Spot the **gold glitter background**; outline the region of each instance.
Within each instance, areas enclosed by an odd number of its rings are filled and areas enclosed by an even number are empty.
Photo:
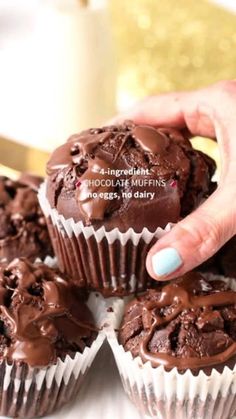
[[[113,22],[113,33],[117,56],[118,70],[118,89],[133,97],[137,98],[152,94],[177,90],[187,90],[202,87],[223,79],[236,79],[236,16],[222,8],[206,0],[110,0],[110,6]],[[210,140],[196,137],[193,141],[194,146],[210,154],[216,161],[219,168],[219,151],[216,143]]]
[[[114,37],[117,49],[119,72],[119,88],[138,97],[159,92],[163,92],[181,89],[190,89],[209,84],[221,79],[236,78],[236,16],[205,0],[110,0],[111,9],[113,20]]]

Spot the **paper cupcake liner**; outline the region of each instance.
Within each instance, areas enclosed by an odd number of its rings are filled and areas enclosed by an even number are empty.
[[[209,376],[202,371],[195,377],[189,369],[181,375],[176,368],[166,372],[163,366],[153,368],[150,362],[143,363],[140,357],[133,358],[130,351],[125,351],[122,345],[119,344],[116,331],[118,330],[123,316],[125,305],[125,301],[118,299],[113,303],[113,311],[109,313],[107,321],[108,325],[105,332],[115,358],[125,392],[137,407],[143,414],[161,419],[228,419],[233,417],[236,413],[236,365],[233,370],[225,366],[221,374],[214,368]],[[217,279],[222,279],[228,282],[233,289],[236,290],[236,281],[231,279],[224,278],[217,276]],[[216,279],[216,276],[212,276],[208,279]]]
[[[58,268],[58,264],[57,259],[58,258],[54,257],[47,255],[49,256],[46,256],[42,261],[42,259],[38,257],[39,258],[36,258],[34,262],[39,262],[43,263],[47,265],[51,268],[54,269]]]
[[[76,223],[72,218],[66,220],[55,208],[51,208],[49,203],[45,196],[45,192],[46,184],[43,184],[39,191],[39,201],[46,218],[51,239],[60,270],[67,273],[74,278],[79,286],[99,291],[105,296],[116,295],[120,296],[145,290],[150,287],[153,281],[146,271],[145,263],[147,252],[154,242],[170,229],[170,225],[167,225],[165,229],[158,227],[153,234],[145,227],[141,233],[135,233],[131,227],[126,233],[122,233],[116,228],[108,232],[102,227],[96,231],[92,226],[85,226],[81,221]]]
[[[0,365],[0,416],[4,416],[24,418],[31,418],[43,416],[52,412],[58,409],[71,400],[77,395],[85,376],[101,346],[105,338],[104,332],[99,332],[97,337],[90,347],[86,347],[83,353],[76,353],[74,357],[67,355],[64,360],[59,358],[56,363],[48,367],[40,368],[33,368],[24,363],[19,364],[15,363],[10,364],[3,360]],[[97,326],[101,327],[103,320],[104,310],[97,308],[102,306],[102,301],[92,293],[88,301],[88,305],[94,316]]]

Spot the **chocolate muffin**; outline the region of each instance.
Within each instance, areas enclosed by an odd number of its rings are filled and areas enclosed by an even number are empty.
[[[39,177],[26,174],[23,174],[18,181],[14,181],[6,177],[0,176],[0,260],[7,259],[5,260],[10,261],[17,257],[25,256],[29,258],[33,261],[38,257],[42,259],[49,255],[54,255],[49,237],[45,219],[38,202],[37,194],[38,188],[43,179]]]
[[[76,352],[82,352],[86,346],[90,346],[97,334],[92,315],[86,305],[81,300],[81,292],[68,278],[63,279],[58,271],[52,269],[42,263],[31,264],[26,258],[19,258],[9,263],[5,262],[0,263],[0,285],[1,311],[0,315],[1,327],[1,339],[0,356],[10,361],[25,362],[33,367],[41,367],[56,362],[58,357],[62,358],[69,354],[73,356]]]
[[[153,368],[163,365],[168,370],[176,367],[180,373],[190,369],[195,373],[202,369],[209,374],[213,367],[222,372],[224,366],[234,367],[236,358],[236,292],[231,290],[225,282],[218,280],[209,282],[198,273],[192,272],[164,286],[159,290],[150,290],[145,294],[133,301],[127,306],[119,333],[119,340],[126,350],[131,352],[134,357],[140,356],[143,362],[150,361]]]
[[[236,278],[236,236],[233,236],[218,252],[205,262],[196,269],[198,270],[226,276],[228,277]]]
[[[15,259],[10,263],[4,262],[0,263],[0,361],[1,379],[0,390],[0,414],[18,417],[32,417],[45,415],[69,401],[77,392],[82,378],[86,370],[86,359],[85,348],[90,348],[98,333],[92,314],[81,298],[81,293],[69,279],[64,277],[58,272],[39,262],[33,264],[26,258]],[[10,365],[11,376],[7,387],[6,365]],[[85,366],[84,372],[79,374],[80,364]],[[91,363],[91,354],[89,354],[89,363]],[[65,379],[66,369],[68,375]]]
[[[211,178],[215,170],[215,164],[212,159],[201,152],[193,149],[190,141],[179,132],[173,129],[156,129],[150,126],[138,126],[128,121],[121,125],[88,130],[69,138],[68,142],[55,150],[52,154],[47,166],[48,179],[47,190],[47,197],[52,208],[56,208],[66,219],[72,218],[76,222],[81,221],[86,225],[92,225],[96,229],[104,226],[107,232],[117,227],[120,232],[126,232],[131,226],[136,233],[140,233],[145,227],[153,233],[158,226],[165,227],[168,222],[175,222],[193,210],[210,193],[213,186]]]
[[[107,329],[107,337],[117,364],[124,389],[141,414],[166,419],[227,419],[235,417],[236,411],[236,389],[235,384],[236,362],[236,285],[234,280],[211,275],[210,280],[196,272],[192,272],[174,281],[160,285],[159,290],[149,290],[141,296],[133,300],[126,305],[121,299],[115,301],[108,316],[109,329]]]
[[[214,188],[211,178],[215,168],[214,162],[204,154],[193,149],[190,142],[181,132],[171,129],[156,129],[150,126],[142,126],[129,121],[120,125],[88,130],[72,136],[66,143],[54,151],[47,165],[48,178],[46,184],[39,194],[40,203],[46,217],[53,246],[61,271],[67,273],[74,278],[79,286],[101,291],[105,296],[116,295],[124,295],[145,290],[152,285],[152,280],[146,270],[145,261],[148,250],[160,235],[167,223],[176,221],[193,210]]]

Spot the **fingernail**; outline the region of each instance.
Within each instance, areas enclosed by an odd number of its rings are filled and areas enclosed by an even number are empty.
[[[162,276],[167,275],[175,271],[181,266],[183,262],[177,250],[174,248],[168,247],[170,248],[165,248],[161,250],[152,256],[152,264],[154,273],[158,276]]]

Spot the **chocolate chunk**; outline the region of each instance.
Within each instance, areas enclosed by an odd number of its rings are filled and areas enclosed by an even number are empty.
[[[140,331],[142,332],[138,335],[128,340],[125,346],[126,350],[131,352],[134,357],[139,356],[140,343],[140,339],[144,339],[146,335],[147,334],[143,331]]]
[[[229,346],[233,344],[233,340],[231,338],[228,334],[221,330],[216,330],[209,333],[203,333],[201,342],[199,346],[200,353],[205,355],[204,356],[210,357],[215,355],[223,353]]]
[[[196,323],[198,329],[204,332],[208,332],[213,331],[217,329],[223,329],[224,327],[224,321],[219,311],[213,310],[205,310],[199,317]]]
[[[139,317],[135,317],[132,322],[133,323],[129,323],[125,324],[123,328],[120,332],[120,338],[123,343],[124,343],[135,335],[142,331],[142,320],[141,316]]]
[[[180,327],[180,329],[178,337],[178,346],[177,353],[180,354],[181,352],[181,347],[187,347],[196,350],[198,346],[199,340],[199,335],[197,330],[192,323],[187,325],[185,324]]]
[[[163,133],[157,131],[156,129],[149,126],[137,126],[133,129],[132,134],[134,139],[141,147],[144,151],[155,154],[165,154],[169,145],[170,141],[168,137]]]
[[[152,353],[156,353],[160,352],[164,353],[171,354],[175,341],[174,336],[175,330],[175,326],[174,324],[170,324],[164,329],[156,330],[154,334],[149,343],[148,348]]]

